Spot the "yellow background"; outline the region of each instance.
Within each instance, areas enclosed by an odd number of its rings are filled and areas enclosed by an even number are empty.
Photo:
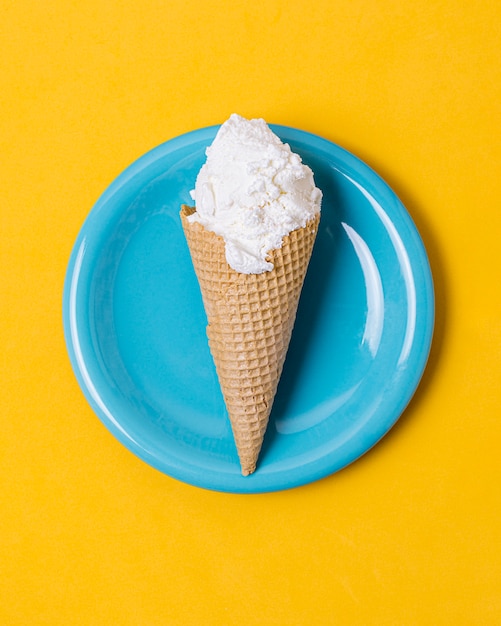
[[[500,152],[500,10],[498,1],[306,0],[226,1],[0,0],[1,325],[0,532],[0,623],[8,625],[328,625],[501,624],[500,447],[501,441]],[[63,340],[61,305],[63,281],[70,252],[82,222],[101,193],[125,167],[149,149],[183,132],[224,121],[233,111],[318,133],[348,148],[376,169],[400,195],[422,234],[433,268],[437,302],[436,332],[429,365],[416,396],[398,424],[376,448],[344,471],[311,485],[274,495],[240,496],[208,492],[175,481],[144,464],[116,442],[89,408],[74,378]]]

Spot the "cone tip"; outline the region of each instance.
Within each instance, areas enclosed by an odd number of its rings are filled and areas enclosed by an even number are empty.
[[[254,465],[242,465],[241,468],[241,472],[244,477],[248,476],[253,473],[254,473],[256,468],[256,464],[252,464]]]

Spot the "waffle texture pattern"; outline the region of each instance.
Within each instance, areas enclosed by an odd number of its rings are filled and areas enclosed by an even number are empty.
[[[284,237],[282,247],[271,252],[269,258],[275,266],[273,270],[259,274],[245,274],[234,271],[226,262],[224,239],[197,223],[190,223],[185,217],[196,210],[192,207],[182,206],[181,220],[200,287],[208,321],[207,332],[210,347],[231,424],[243,475],[254,472],[292,333],[300,295],[318,229],[319,215],[303,228],[296,230]]]

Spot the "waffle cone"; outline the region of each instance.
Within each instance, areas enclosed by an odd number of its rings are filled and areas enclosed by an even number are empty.
[[[244,274],[233,270],[226,261],[224,239],[195,222],[191,223],[185,218],[196,210],[192,207],[182,206],[181,220],[200,287],[208,321],[207,332],[209,343],[232,428],[243,475],[248,475],[255,470],[290,340],[300,295],[318,228],[319,215],[303,228],[296,230],[284,237],[282,248],[271,251],[268,258],[274,265],[273,270],[257,274]]]

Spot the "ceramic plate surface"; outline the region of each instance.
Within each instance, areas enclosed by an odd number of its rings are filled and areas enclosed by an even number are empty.
[[[228,419],[207,342],[203,304],[179,218],[180,204],[191,202],[189,193],[218,127],[197,130],[167,142],[140,158],[113,182],[90,213],[75,243],[66,277],[63,310],[66,341],[73,368],[88,402],[112,434],[137,456],[164,473],[193,485],[221,491],[248,493],[279,490],[306,484],[339,470],[365,453],[392,427],[412,397],[424,369],[431,344],[434,309],[432,281],[427,256],[418,232],[401,202],[376,173],[352,154],[324,139],[296,129],[271,125],[274,131],[313,169],[316,183],[324,193],[320,227],[298,310],[297,320],[256,473],[242,478]]]

